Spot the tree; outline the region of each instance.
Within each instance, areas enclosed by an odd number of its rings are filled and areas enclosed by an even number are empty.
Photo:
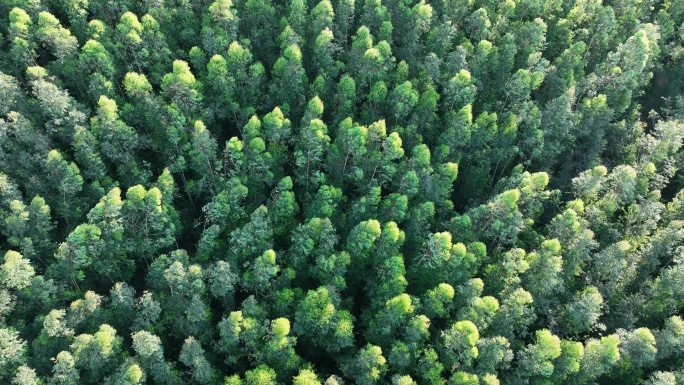
[[[298,385],[321,385],[321,384],[316,373],[308,369],[304,369],[299,372],[299,374],[293,378],[293,384]]]
[[[620,352],[622,357],[633,365],[638,367],[649,366],[655,361],[655,357],[657,350],[655,346],[656,340],[651,331],[647,328],[639,328],[632,331],[618,330],[617,334],[620,338]]]
[[[56,254],[56,262],[50,266],[49,274],[54,274],[55,278],[65,281],[74,286],[78,290],[80,290],[78,282],[85,280],[84,270],[90,267],[93,263],[97,259],[102,248],[101,237],[101,231],[97,226],[88,224],[78,225],[69,235],[66,242],[60,244]]]
[[[147,279],[149,286],[159,294],[161,310],[168,314],[173,314],[173,316],[165,320],[172,329],[179,335],[196,335],[201,339],[208,330],[207,322],[210,316],[210,311],[204,299],[206,294],[206,288],[203,269],[198,264],[190,264],[188,254],[183,250],[175,250],[168,254],[159,256],[150,266]],[[151,303],[149,311],[154,310]]]
[[[476,372],[481,375],[488,373],[497,373],[510,367],[510,364],[514,357],[510,342],[506,338],[499,336],[479,339],[476,343],[478,350],[478,355],[476,361]]]
[[[30,236],[30,245],[25,237],[22,241],[24,250],[31,256],[30,250],[33,250],[40,260],[40,255],[49,255],[54,249],[54,244],[50,239],[50,235],[55,226],[51,219],[50,210],[44,199],[39,196],[35,196],[31,201],[30,205],[25,209],[28,213],[27,231],[26,235]],[[20,215],[24,215],[23,211]]]
[[[40,383],[35,371],[35,370],[25,365],[21,365],[17,370],[12,380],[12,385],[37,385]]]
[[[35,270],[27,259],[23,258],[23,256],[15,251],[9,250],[4,257],[4,262],[0,270],[0,281],[5,288],[16,290],[20,290],[25,288],[30,285],[31,279],[35,274]]]
[[[218,118],[231,117],[231,112],[236,113],[235,79],[228,72],[228,63],[224,57],[219,54],[215,54],[210,59],[206,66],[207,72],[207,89],[206,94],[212,102],[213,108]]]
[[[442,233],[429,234],[424,244],[419,257],[415,262],[415,266],[420,269],[421,273],[416,273],[418,282],[422,285],[429,285],[430,277],[437,276],[442,282],[447,283],[453,286],[460,284],[470,277],[474,272],[474,268],[477,261],[477,246],[473,244],[470,251],[463,243],[452,244],[452,234],[448,232],[440,232]]]
[[[245,129],[245,138],[246,142],[243,148],[244,158],[243,171],[250,175],[245,184],[249,192],[248,197],[254,202],[256,199],[264,194],[264,190],[268,189],[273,183],[273,174],[270,170],[272,160],[272,156],[266,149],[266,145],[264,141],[260,136],[261,123],[258,118],[253,117],[248,123]]]
[[[670,372],[664,372],[659,371],[652,373],[648,381],[649,384],[676,384],[676,378],[674,374]]]
[[[191,368],[191,376],[194,381],[200,384],[210,383],[215,375],[214,371],[210,364],[205,357],[205,353],[199,342],[192,337],[188,337],[183,344],[179,358],[183,364]]]
[[[282,176],[281,180],[286,177],[285,167],[288,160],[287,147],[291,140],[292,136],[292,129],[290,120],[286,118],[280,108],[276,107],[263,117],[263,139],[267,142],[268,150],[272,157],[271,162],[271,169],[274,174],[274,178],[276,179]]]
[[[271,286],[271,282],[279,271],[280,267],[276,263],[276,253],[272,250],[267,250],[262,255],[249,265],[249,269],[244,273],[242,281],[242,287],[245,289],[258,294],[263,294]]]
[[[277,237],[283,237],[290,234],[297,224],[293,219],[299,210],[295,195],[292,191],[293,185],[292,179],[290,176],[282,178],[272,192],[273,198],[269,204],[270,208],[271,220],[274,225],[274,235]]]
[[[515,340],[517,336],[523,337],[528,334],[528,328],[535,318],[532,295],[528,292],[521,288],[518,288],[513,291],[509,289],[503,292],[499,310],[494,317],[492,321],[492,328],[500,335],[510,340]]]
[[[165,35],[159,22],[151,14],[144,14],[140,20],[143,28],[140,37],[146,49],[149,54],[146,65],[147,69],[152,81],[155,85],[160,84],[165,73],[172,62],[172,53],[167,43]]]
[[[563,292],[562,283],[559,274],[562,268],[561,246],[558,240],[547,240],[542,243],[540,253],[532,252],[525,257],[530,264],[530,269],[526,271],[523,283],[533,296],[535,300],[535,306],[540,314],[544,314],[548,313],[548,309],[554,305],[554,300],[550,298],[554,293]]]
[[[292,248],[288,256],[288,265],[300,272],[296,282],[302,282],[303,287],[309,286],[312,278],[321,284],[328,286],[333,286],[341,289],[346,287],[345,274],[350,261],[350,255],[344,252],[335,252],[338,241],[337,233],[330,219],[313,218],[306,225],[301,225],[293,232],[291,242]]]
[[[594,239],[594,234],[588,227],[588,223],[582,219],[581,214],[584,210],[584,203],[580,200],[576,200],[568,203],[567,208],[563,213],[556,216],[552,221],[549,227],[549,235],[559,240],[564,250],[563,257],[563,269],[562,273],[566,282],[570,282],[574,281],[576,276],[580,274],[585,264],[590,258],[590,252],[599,246]]]
[[[195,171],[199,178],[195,186],[195,193],[199,195],[202,192],[207,190],[215,196],[219,187],[221,165],[217,157],[218,151],[218,145],[215,139],[207,129],[202,121],[198,120],[194,124],[194,128],[190,142],[191,142],[192,148],[189,153],[189,164],[191,169]]]
[[[398,51],[398,57],[412,64],[416,62],[419,55],[423,53],[422,48],[421,41],[426,33],[430,30],[433,16],[433,6],[424,2],[420,2],[410,7],[407,5],[399,3],[399,9],[393,11],[393,17],[399,20],[393,24],[398,27],[393,32],[393,39],[402,49]]]
[[[109,382],[106,384],[119,385],[135,385],[143,383],[145,379],[145,375],[140,366],[132,361],[128,360],[123,364],[121,365],[115,374],[109,377]]]
[[[276,385],[276,374],[274,370],[269,367],[265,365],[259,365],[254,369],[246,372],[245,377],[245,383],[248,385]]]
[[[265,63],[270,67],[275,60],[272,53],[277,52],[274,45],[276,33],[276,28],[275,18],[276,10],[271,1],[265,0],[248,0],[242,7],[242,12],[243,16],[241,24],[243,35],[251,41],[254,47],[261,47],[257,56],[259,60]]]
[[[199,115],[197,110],[202,99],[202,96],[199,91],[199,84],[197,84],[195,76],[193,75],[187,62],[180,60],[173,61],[173,71],[164,75],[161,82],[161,86],[163,94],[169,101],[175,104],[186,117],[191,118]]]
[[[72,355],[65,351],[63,351],[58,354],[54,360],[53,375],[48,383],[51,385],[76,385],[80,379],[79,373],[74,366],[74,359]]]
[[[366,221],[361,222],[354,226],[347,238],[347,243],[345,250],[355,257],[352,261],[353,266],[360,271],[367,269],[371,264],[371,254],[373,250],[374,243],[379,239],[382,233],[380,223],[376,220],[371,219]],[[357,280],[360,278],[357,274]]]
[[[149,52],[144,46],[141,36],[143,30],[143,26],[136,15],[131,12],[126,12],[121,15],[119,23],[116,25],[115,36],[117,49],[122,56],[126,58],[127,65],[126,72],[130,71],[134,71],[142,74],[149,56]]]
[[[156,255],[160,250],[173,244],[175,227],[169,216],[168,208],[162,201],[163,196],[160,190],[156,187],[146,190],[141,184],[128,189],[121,209],[126,238],[125,248],[134,256],[146,260],[149,256]]]
[[[308,80],[303,66],[301,49],[296,44],[292,44],[283,50],[282,54],[275,63],[272,70],[273,77],[270,88],[271,102],[271,106],[281,106],[285,113],[294,117],[299,117],[302,112],[300,107],[304,102],[306,86],[308,85]]]
[[[138,299],[134,305],[138,313],[131,330],[139,331],[150,328],[159,319],[161,312],[161,306],[153,297],[152,293],[145,291]]]
[[[325,82],[325,87],[321,93],[325,97],[331,94],[332,90],[332,82],[338,75],[340,71],[344,68],[344,64],[337,59],[339,50],[339,45],[334,39],[333,33],[327,25],[316,37],[313,49],[313,67],[318,76],[322,76]],[[329,2],[321,2],[319,5],[327,3],[329,6]]]
[[[17,60],[16,72],[21,71],[28,66],[36,64],[36,54],[35,50],[37,46],[30,35],[30,30],[33,24],[31,17],[26,11],[18,7],[14,7],[9,14],[9,38],[11,42],[10,52]]]
[[[513,189],[504,192],[495,197],[491,202],[473,209],[468,214],[473,223],[473,230],[477,237],[484,236],[495,249],[502,245],[511,245],[515,243],[518,235],[522,230],[524,226],[523,217],[519,211],[517,203],[520,198],[520,191],[517,189]]]
[[[294,157],[296,168],[295,174],[307,193],[312,189],[318,186],[324,179],[324,175],[319,169],[322,164],[330,142],[330,138],[327,134],[327,126],[319,119],[312,119],[309,123],[305,123],[295,141],[295,148]]]
[[[176,378],[171,366],[164,359],[160,338],[146,331],[141,331],[132,334],[133,347],[144,368],[151,376],[155,381],[164,384],[173,384],[177,383]]]
[[[26,342],[19,337],[19,333],[17,331],[0,326],[0,367],[3,373],[2,377],[9,380],[10,374],[14,372],[15,368],[24,362],[24,356],[26,348]]]
[[[275,370],[280,377],[286,377],[290,378],[294,373],[300,364],[301,360],[295,351],[294,347],[297,341],[295,337],[289,336],[290,330],[290,323],[288,319],[284,318],[279,318],[271,321],[270,326],[270,332],[266,342],[262,360]]]
[[[346,369],[347,375],[351,377],[359,384],[374,384],[381,380],[386,370],[386,360],[382,355],[382,351],[380,347],[369,344],[359,350],[357,354],[349,364]]]
[[[83,334],[76,336],[71,346],[76,366],[85,370],[85,375],[81,378],[87,381],[95,381],[102,378],[102,373],[105,372],[112,363],[112,359],[116,358],[119,353],[121,341],[119,337],[116,337],[116,331],[109,325],[103,324],[95,334]]]
[[[26,67],[25,73],[31,87],[31,93],[34,97],[39,102],[37,106],[40,111],[41,119],[44,119],[45,125],[45,131],[48,136],[64,143],[69,143],[76,126],[85,126],[86,119],[86,115],[82,110],[82,106],[74,98],[70,96],[69,92],[55,84],[48,75],[48,71],[44,68],[39,66]]]
[[[262,86],[265,79],[265,69],[261,62],[253,60],[253,55],[249,48],[242,45],[236,41],[230,44],[226,57],[228,73],[234,77],[236,89],[243,91],[236,94],[236,98],[240,107],[234,114],[236,122],[239,126],[243,126],[256,113],[256,109],[260,107],[264,102],[258,98],[263,92]]]
[[[204,50],[210,55],[214,55],[226,51],[231,43],[236,40],[239,21],[236,9],[233,6],[233,2],[229,0],[219,0],[213,2],[208,9],[208,13],[204,15],[202,31],[203,38],[202,39]]]
[[[596,287],[590,286],[579,292],[573,296],[572,302],[566,305],[562,316],[567,324],[562,330],[572,333],[580,333],[592,330],[597,324],[598,320],[602,313],[603,301],[603,297]]]
[[[387,7],[383,5],[380,1],[372,1],[363,4],[363,13],[361,17],[361,24],[367,26],[370,31],[382,39],[389,40],[391,39],[392,26],[391,21],[392,16]]]
[[[353,327],[353,319],[350,313],[344,310],[337,310],[332,301],[329,291],[325,287],[321,287],[316,290],[310,290],[300,304],[295,314],[295,318],[293,331],[297,334],[307,338],[312,343],[316,346],[320,346],[331,353],[338,352],[342,349],[352,345]]]
[[[98,323],[98,316],[102,316],[103,310],[102,305],[103,297],[92,291],[88,291],[83,295],[83,299],[79,298],[72,302],[71,303],[66,314],[67,318],[66,319],[68,326],[75,330],[79,328],[86,329],[91,329],[102,326],[102,325]],[[116,331],[107,324],[103,329],[103,336],[111,335],[115,334]],[[104,338],[112,341],[113,337],[111,338]]]
[[[412,88],[412,82],[406,81],[393,89],[389,96],[390,100],[392,100],[391,113],[395,119],[395,122],[402,120],[408,116],[413,108],[419,102],[419,93]]]
[[[419,377],[427,381],[438,384],[443,384],[444,382],[442,375],[445,366],[439,361],[439,357],[437,353],[433,348],[429,347],[424,350],[421,354],[421,356],[418,360],[417,369]]]
[[[90,212],[88,216],[89,223],[93,224],[99,229],[102,243],[100,253],[101,253],[94,266],[96,271],[107,276],[111,279],[127,280],[133,269],[133,261],[126,257],[127,251],[121,245],[125,230],[122,224],[121,210],[123,205],[120,195],[120,188],[114,188],[105,196],[100,201]]]
[[[460,367],[470,367],[472,364],[472,360],[478,357],[479,351],[476,344],[480,337],[479,332],[475,324],[470,321],[458,321],[446,330],[442,332],[441,339],[441,346],[443,353],[443,359],[447,368],[452,371]]]
[[[383,309],[376,313],[369,325],[369,330],[367,339],[372,342],[382,346],[389,347],[391,341],[395,338],[398,331],[407,324],[411,316],[414,312],[414,308],[410,296],[406,294],[400,294],[387,301]]]
[[[231,249],[229,255],[234,258],[236,262],[241,264],[258,256],[263,253],[263,248],[272,249],[272,239],[273,231],[268,216],[268,209],[264,206],[260,206],[250,215],[250,222],[240,228],[233,230],[230,234]]]
[[[384,306],[385,302],[402,294],[407,287],[408,283],[405,277],[406,273],[403,256],[399,251],[405,240],[405,233],[398,228],[396,223],[392,222],[388,222],[384,227],[382,233],[375,246],[375,251],[369,260],[372,270],[365,281],[371,304],[368,310],[380,308]]]
[[[252,321],[245,325],[244,326],[245,320],[241,311],[232,311],[228,317],[224,317],[218,324],[220,337],[220,343],[219,350],[227,353],[226,362],[234,364],[241,358],[245,356],[246,352],[240,349],[240,340],[242,336],[240,334],[245,326],[245,331],[249,332],[256,326]]]
[[[554,361],[554,371],[552,377],[554,380],[561,381],[566,379],[570,375],[576,374],[580,369],[580,362],[584,354],[584,347],[581,342],[577,342],[562,340],[561,343],[561,355]]]
[[[62,27],[59,21],[55,16],[48,12],[42,11],[38,16],[36,35],[37,40],[55,56],[57,60],[61,61],[75,53],[78,45],[77,39],[72,35],[69,29]]]
[[[232,305],[232,297],[236,289],[235,287],[238,280],[238,276],[233,270],[228,262],[224,261],[218,261],[207,270],[207,275],[210,293],[216,298],[222,300],[224,306]]]
[[[93,101],[101,95],[113,96],[113,85],[111,81],[115,71],[114,62],[110,54],[104,46],[96,40],[90,39],[81,48],[81,52],[79,56],[79,70],[86,74],[86,78],[82,80],[87,89],[91,99]]]
[[[670,357],[676,353],[681,345],[684,343],[684,323],[680,316],[672,316],[666,320],[663,328],[655,334],[657,350],[658,357]]]
[[[73,162],[69,163],[63,157],[57,150],[53,150],[48,153],[45,164],[46,172],[48,179],[56,182],[57,184],[55,193],[47,195],[49,204],[60,218],[66,221],[67,228],[71,228],[71,223],[76,221],[81,215],[81,207],[76,196],[82,190],[83,180],[79,168]]]
[[[74,135],[72,145],[75,152],[75,159],[76,163],[81,165],[80,169],[82,170],[84,180],[91,181],[91,185],[86,187],[96,191],[111,184],[111,180],[106,177],[107,170],[99,150],[99,143],[97,139],[89,129],[78,126]]]
[[[601,338],[600,340],[592,339],[588,340],[585,345],[585,352],[580,364],[580,370],[576,376],[579,380],[584,382],[594,380],[604,373],[610,370],[612,366],[618,362],[621,356],[618,347],[620,343],[620,339],[614,335],[610,335]]]
[[[520,375],[527,377],[547,377],[551,376],[554,370],[553,361],[560,356],[562,351],[560,339],[552,334],[549,330],[543,329],[535,332],[535,343],[529,345],[521,353],[518,365]]]

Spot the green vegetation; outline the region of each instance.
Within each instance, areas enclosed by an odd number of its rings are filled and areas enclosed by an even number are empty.
[[[371,384],[414,385],[684,384],[684,106],[684,2],[677,0],[58,0],[4,0],[0,2],[0,384],[23,385],[300,385]]]

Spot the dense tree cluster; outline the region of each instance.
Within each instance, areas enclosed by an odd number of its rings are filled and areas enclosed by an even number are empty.
[[[16,385],[171,385],[380,384],[411,385],[635,384],[684,385],[684,172],[684,3],[678,0],[191,0],[3,0],[0,9],[0,383]]]

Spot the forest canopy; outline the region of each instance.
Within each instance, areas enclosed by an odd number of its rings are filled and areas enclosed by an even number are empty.
[[[0,384],[23,385],[315,385],[684,384],[684,1],[672,0],[5,0],[0,1]]]

